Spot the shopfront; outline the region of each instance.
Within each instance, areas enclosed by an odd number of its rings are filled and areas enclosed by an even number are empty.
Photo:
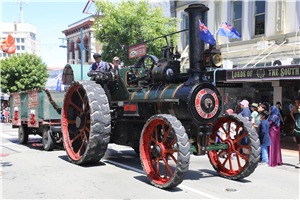
[[[292,65],[288,66],[276,66],[260,68],[252,68],[238,69],[226,70],[226,77],[223,83],[228,85],[222,86],[222,82],[217,84],[217,86],[224,98],[224,109],[232,108],[235,112],[239,112],[236,108],[238,101],[245,99],[252,103],[268,102],[270,105],[274,105],[278,100],[282,105],[282,109],[286,123],[285,131],[289,136],[292,131],[292,120],[290,116],[290,111],[296,97],[300,97],[300,65]],[[235,87],[228,87],[230,83]]]

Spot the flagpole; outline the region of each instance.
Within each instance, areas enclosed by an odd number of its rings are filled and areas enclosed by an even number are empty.
[[[217,34],[217,33],[220,28],[221,25],[220,24],[215,34],[215,39]],[[222,24],[222,23],[221,22],[221,24]]]

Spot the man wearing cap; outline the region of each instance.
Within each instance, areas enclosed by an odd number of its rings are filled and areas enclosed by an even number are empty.
[[[87,74],[89,75],[92,70],[95,71],[104,71],[102,72],[109,71],[111,69],[108,63],[101,60],[101,54],[97,53],[96,52],[93,56],[96,62],[91,65]]]

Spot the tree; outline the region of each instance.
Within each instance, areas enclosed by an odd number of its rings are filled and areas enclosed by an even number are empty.
[[[5,59],[1,60],[1,86],[2,92],[6,93],[8,92],[12,93],[21,90],[21,91],[28,90],[34,88],[39,88],[44,87],[46,82],[49,75],[47,71],[47,65],[42,62],[41,58],[33,54],[24,53],[23,55],[17,55],[19,56],[14,55]]]
[[[108,61],[112,61],[114,56],[123,56],[122,45],[127,46],[135,44],[178,31],[176,26],[179,21],[178,19],[170,17],[165,17],[163,13],[163,8],[160,6],[154,9],[151,3],[145,0],[137,1],[131,0],[127,1],[123,0],[117,3],[113,3],[109,1],[101,0],[95,2],[97,8],[104,17],[102,18],[96,18],[94,22],[95,33],[95,37],[103,46],[102,60]],[[162,38],[154,41],[151,50],[151,54],[161,58],[161,47],[166,46],[166,40]],[[179,34],[169,37],[169,43],[171,37],[176,45],[177,41]],[[126,64],[129,65],[135,63],[138,58],[136,59],[126,60]],[[151,42],[147,42],[147,51],[149,51]],[[128,50],[125,55],[128,59]]]

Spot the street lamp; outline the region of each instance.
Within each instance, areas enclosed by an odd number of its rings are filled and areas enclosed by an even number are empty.
[[[83,50],[89,51],[89,52],[94,53],[96,53],[91,51],[90,50],[85,48],[83,44],[83,33],[82,33],[83,31],[81,27],[81,39],[80,43],[77,43],[76,41],[65,38],[60,38],[58,39],[62,39],[63,44],[62,44],[58,47],[65,48],[68,46],[64,45],[64,40],[70,41],[75,43],[80,47],[81,55],[81,80],[83,80]]]

